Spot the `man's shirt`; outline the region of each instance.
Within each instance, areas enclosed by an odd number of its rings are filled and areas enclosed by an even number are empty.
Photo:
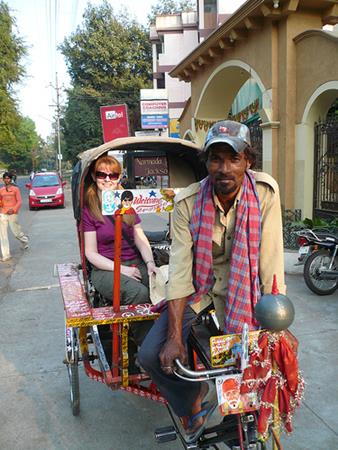
[[[284,294],[286,290],[284,278],[284,259],[282,227],[280,201],[278,185],[270,175],[260,172],[253,172],[260,203],[262,230],[259,263],[259,274],[262,293],[270,293],[272,289],[273,274],[276,274],[279,291]],[[193,243],[190,231],[190,220],[196,197],[200,187],[200,183],[194,183],[177,194],[172,221],[172,232],[173,240],[171,250],[169,266],[169,280],[167,286],[167,301],[188,296],[195,292],[192,273],[193,263]],[[236,211],[241,193],[241,189],[230,209],[226,215],[216,195],[214,195],[215,213],[215,221],[213,229],[213,243],[212,248],[213,256],[214,284],[210,294],[217,310],[224,310],[224,302],[226,297],[230,267],[231,251],[235,229]],[[197,312],[209,304],[211,298],[207,298],[192,307]]]
[[[19,188],[16,186],[10,185],[8,186],[3,186],[0,190],[0,195],[2,199],[2,206],[0,209],[0,213],[7,214],[9,209],[13,209],[14,213],[17,214],[22,204],[21,196]]]

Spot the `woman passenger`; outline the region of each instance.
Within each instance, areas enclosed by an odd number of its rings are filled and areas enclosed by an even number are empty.
[[[105,298],[103,306],[112,304],[112,298],[114,275],[114,257],[115,229],[114,216],[103,216],[101,202],[103,190],[115,190],[122,189],[120,182],[122,169],[118,160],[111,156],[102,156],[96,161],[91,174],[91,183],[85,194],[85,205],[82,216],[86,257],[93,267],[90,277],[95,289]],[[136,214],[123,215],[122,233],[120,303],[124,305],[132,305],[149,303],[149,276],[156,271],[151,248],[149,242],[140,225],[141,218]],[[152,321],[139,321],[131,324],[131,332],[136,343],[139,346],[152,325]]]

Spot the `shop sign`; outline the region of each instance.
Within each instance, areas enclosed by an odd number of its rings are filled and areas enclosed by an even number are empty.
[[[168,100],[141,100],[141,115],[167,115],[168,113]]]
[[[117,138],[126,137],[130,136],[129,128],[129,124],[128,113],[126,104],[116,105],[104,106],[100,107],[101,120],[102,124],[104,141],[105,143]]]
[[[168,114],[156,115],[150,114],[152,115],[142,115],[141,118],[141,125],[143,129],[167,128],[168,128]]]
[[[135,176],[139,177],[150,176],[161,176],[168,175],[168,170],[167,159],[164,155],[163,157],[134,157],[134,172]]]

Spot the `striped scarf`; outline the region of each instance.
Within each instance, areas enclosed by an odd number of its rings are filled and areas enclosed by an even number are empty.
[[[250,330],[257,329],[258,325],[254,317],[254,308],[260,296],[258,267],[259,263],[259,253],[261,233],[261,221],[259,200],[253,175],[247,170],[243,181],[241,197],[237,206],[234,238],[231,252],[230,267],[227,295],[225,303],[225,324],[224,332],[229,333],[235,333],[242,332],[243,323],[247,323]],[[188,298],[189,303],[196,303],[211,290],[214,283],[212,248],[213,227],[215,219],[215,208],[213,198],[213,188],[208,176],[203,180],[195,201],[190,225],[190,229],[194,245],[193,279],[196,292]]]

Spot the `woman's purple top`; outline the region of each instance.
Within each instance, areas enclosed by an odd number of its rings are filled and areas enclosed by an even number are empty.
[[[103,216],[106,223],[101,222],[92,215],[87,207],[85,207],[82,214],[83,230],[85,232],[96,231],[98,253],[114,261],[115,226],[107,216]],[[135,246],[131,246],[124,238],[122,234],[121,261],[128,261],[136,258],[140,255],[136,251]],[[123,232],[133,244],[134,242],[134,227],[123,223]],[[140,216],[136,214],[135,219],[135,225],[141,222]]]

